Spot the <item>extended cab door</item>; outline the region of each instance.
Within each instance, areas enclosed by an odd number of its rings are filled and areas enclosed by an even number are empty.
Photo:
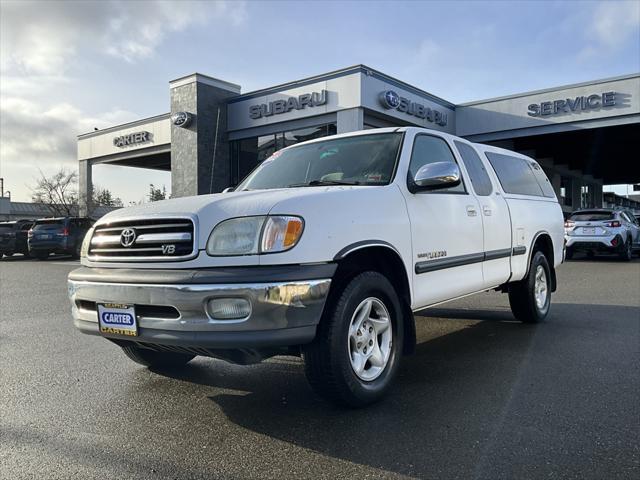
[[[414,271],[413,275],[414,295],[413,308],[416,309],[483,289],[482,263],[483,257],[483,230],[480,206],[474,194],[469,191],[467,179],[463,176],[463,183],[458,186],[440,190],[411,192],[412,180],[419,168],[428,163],[439,162],[457,162],[450,145],[444,138],[434,134],[419,133],[414,136],[408,174],[406,198],[411,229]]]
[[[483,270],[484,283],[485,287],[495,287],[507,281],[511,273],[511,259],[512,249],[510,213],[506,201],[492,180],[488,172],[488,167],[482,159],[479,152],[470,143],[460,140],[455,140],[454,143],[466,168],[470,182],[480,204],[480,214],[483,224],[483,249],[484,253]]]

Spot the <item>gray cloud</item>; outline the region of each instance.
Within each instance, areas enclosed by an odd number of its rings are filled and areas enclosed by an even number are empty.
[[[30,196],[26,185],[39,167],[46,172],[55,170],[62,165],[76,167],[76,137],[78,133],[126,122],[138,118],[136,113],[116,109],[94,114],[66,99],[59,99],[58,86],[78,86],[78,79],[72,78],[87,60],[115,56],[131,63],[154,56],[158,47],[173,33],[183,31],[193,25],[202,25],[214,19],[238,26],[245,21],[245,2],[171,1],[51,1],[2,1],[0,7],[0,171],[13,185],[18,198],[26,199]]]

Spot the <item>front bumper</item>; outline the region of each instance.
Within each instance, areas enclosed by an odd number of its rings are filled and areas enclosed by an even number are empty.
[[[139,329],[137,337],[122,337],[115,335],[103,335],[110,338],[166,346],[209,349],[226,349],[280,347],[304,344],[312,341],[326,301],[335,265],[327,264],[321,266],[241,267],[222,269],[172,270],[95,269],[83,267],[69,274],[68,286],[75,326],[84,333],[99,335],[96,303],[118,303],[135,305]],[[206,309],[207,302],[213,298],[239,298],[247,299],[251,304],[251,313],[247,318],[236,320],[218,320],[211,318]]]

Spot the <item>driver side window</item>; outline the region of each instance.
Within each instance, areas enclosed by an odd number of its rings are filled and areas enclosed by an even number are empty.
[[[439,137],[423,134],[415,137],[409,169],[409,181],[411,182],[420,168],[426,164],[438,162],[451,162],[457,164],[454,156],[446,141]],[[432,193],[466,193],[463,178],[461,183],[455,187],[439,190]]]

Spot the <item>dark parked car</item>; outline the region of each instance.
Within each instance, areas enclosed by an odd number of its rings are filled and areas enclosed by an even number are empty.
[[[16,253],[20,253],[29,256],[27,237],[28,232],[34,223],[34,220],[16,220],[18,221],[0,222],[0,258],[3,256],[10,256]]]
[[[51,253],[70,254],[75,257],[79,257],[82,243],[85,235],[94,223],[92,219],[84,217],[61,217],[59,218],[53,218],[37,220],[28,234],[28,245],[30,254],[41,260],[46,259]]]

